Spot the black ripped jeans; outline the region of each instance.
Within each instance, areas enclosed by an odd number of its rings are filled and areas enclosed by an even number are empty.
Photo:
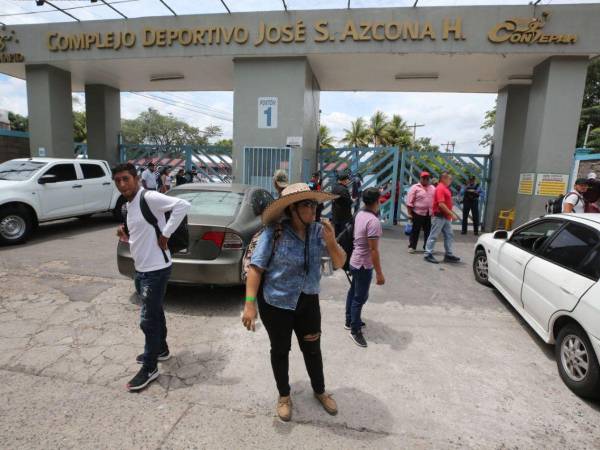
[[[302,352],[313,390],[318,394],[323,394],[325,390],[322,357],[320,345],[321,317],[318,295],[301,294],[295,311],[275,307],[266,303],[261,291],[258,296],[258,305],[261,319],[268,333],[271,345],[271,363],[279,394],[284,397],[290,395],[289,374],[289,352],[291,348],[292,331],[295,332],[300,348]]]

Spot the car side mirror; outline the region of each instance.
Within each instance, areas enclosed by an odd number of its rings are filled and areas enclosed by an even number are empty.
[[[507,239],[508,237],[508,232],[505,230],[498,230],[494,232],[493,237],[495,239]]]
[[[42,184],[50,183],[54,182],[56,179],[56,175],[48,174],[44,175],[43,175],[38,179],[38,183],[44,185]]]

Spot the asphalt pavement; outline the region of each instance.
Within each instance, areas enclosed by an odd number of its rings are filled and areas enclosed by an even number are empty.
[[[240,324],[243,290],[198,287],[170,287],[165,301],[172,359],[162,364],[159,380],[143,393],[129,394],[124,386],[138,368],[134,358],[142,350],[143,336],[138,326],[139,308],[132,282],[117,273],[115,225],[107,215],[84,220],[71,220],[42,225],[27,245],[0,248],[0,441],[4,449],[95,448],[338,448],[563,448],[600,448],[600,405],[575,397],[558,377],[552,348],[543,343],[495,291],[475,283],[470,265],[475,237],[458,235],[455,253],[465,261],[457,265],[425,263],[421,254],[407,254],[407,242],[400,229],[386,231],[381,244],[387,285],[373,287],[363,315],[369,347],[365,350],[354,345],[343,328],[345,297],[349,282],[341,271],[323,279],[321,297],[324,365],[327,388],[338,402],[339,415],[327,416],[313,397],[297,343],[292,344],[290,375],[294,405],[292,423],[281,423],[275,416],[276,391],[269,362],[268,339],[260,322],[256,333],[248,333]]]

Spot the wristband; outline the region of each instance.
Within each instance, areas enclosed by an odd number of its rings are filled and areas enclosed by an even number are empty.
[[[256,297],[252,296],[246,296],[245,299],[246,302],[254,302],[256,301]]]

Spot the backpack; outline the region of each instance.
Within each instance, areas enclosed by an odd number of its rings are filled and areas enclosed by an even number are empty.
[[[351,257],[353,252],[354,246],[354,231],[356,215],[359,213],[357,212],[352,219],[346,226],[342,232],[338,235],[337,240],[338,244],[343,248],[347,256],[346,260],[343,266],[343,270],[348,273],[350,269],[349,265]],[[358,210],[361,211],[369,212],[377,217],[377,215],[371,211],[364,209]]]
[[[257,246],[259,240],[261,236],[264,231],[265,227],[264,226],[254,234],[247,248],[242,261],[242,269],[241,278],[244,283],[247,281],[247,276],[251,263],[252,256]],[[275,225],[274,243],[272,251],[269,259],[267,263],[267,267],[269,265],[273,257],[276,250],[276,246],[283,231],[283,227],[280,222]]]
[[[557,214],[562,212],[562,204],[565,197],[572,194],[577,194],[577,200],[574,206],[577,205],[580,200],[580,194],[574,191],[566,194],[562,194],[555,198],[550,200],[546,203],[545,208],[546,214]]]
[[[189,247],[189,237],[187,216],[186,216],[175,231],[168,240],[168,247],[172,255]],[[156,235],[158,240],[162,233],[158,226],[158,221],[150,209],[145,198],[147,191],[145,190],[141,192],[140,203],[140,209],[144,218],[155,230]],[[161,249],[166,263],[170,261],[169,260],[165,251]],[[126,226],[127,220],[127,212],[124,207],[124,221]],[[165,217],[166,221],[168,221],[170,216],[170,212],[166,212]],[[127,228],[125,233],[129,234]]]

